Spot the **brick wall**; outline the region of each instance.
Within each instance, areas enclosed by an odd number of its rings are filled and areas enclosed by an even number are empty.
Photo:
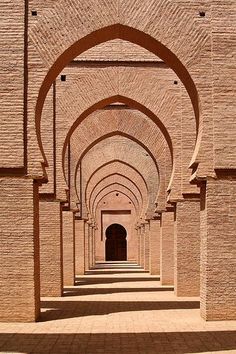
[[[18,168],[23,167],[25,163],[24,158],[24,129],[25,121],[24,92],[24,80],[26,76],[24,69],[25,52],[24,47],[25,37],[24,33],[25,29],[25,6],[23,1],[14,1],[14,6],[11,0],[1,0],[0,16],[1,20],[0,45],[0,75],[1,83],[0,106],[1,127],[0,132],[0,167],[10,168],[13,167]]]

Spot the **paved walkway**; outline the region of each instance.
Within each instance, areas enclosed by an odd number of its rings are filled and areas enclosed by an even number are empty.
[[[204,322],[199,316],[199,298],[175,298],[172,287],[161,287],[158,277],[150,276],[134,264],[120,263],[113,263],[108,265],[100,264],[85,276],[77,277],[76,286],[65,289],[65,296],[61,298],[44,298],[42,302],[42,315],[41,322],[24,324],[12,324],[0,323],[0,353],[43,353],[112,354],[190,353],[236,353],[236,321],[226,322]]]

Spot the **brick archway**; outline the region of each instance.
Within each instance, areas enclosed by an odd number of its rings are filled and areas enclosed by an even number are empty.
[[[112,39],[118,38],[126,40],[141,46],[155,54],[166,62],[175,72],[177,74],[184,85],[190,97],[195,114],[197,135],[198,137],[196,147],[199,148],[201,133],[199,115],[199,99],[196,87],[187,69],[173,52],[155,38],[139,30],[120,24],[114,24],[114,25],[102,28],[89,34],[73,44],[60,55],[51,67],[40,88],[36,106],[35,116],[36,132],[40,149],[43,156],[45,165],[47,166],[47,160],[45,155],[41,138],[40,125],[42,111],[45,98],[54,80],[64,67],[75,57],[92,47],[96,45]],[[93,111],[109,103],[109,102],[100,104],[95,108],[88,108],[80,118],[83,119],[83,115],[88,115]],[[159,121],[161,127],[169,145],[170,144],[168,131],[166,132],[162,122]],[[119,94],[115,100],[119,102]],[[62,152],[65,153],[65,147]],[[193,154],[196,155],[196,150]]]

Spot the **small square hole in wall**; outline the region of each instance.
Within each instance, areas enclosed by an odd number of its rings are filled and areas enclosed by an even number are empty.
[[[116,193],[116,196],[119,196],[119,193]]]
[[[175,79],[174,84],[177,85],[178,83],[177,79],[176,81]]]
[[[66,75],[61,75],[61,81],[66,81]]]
[[[199,13],[200,17],[205,17],[205,15],[206,15],[204,11],[200,11]]]
[[[31,12],[32,16],[37,16],[37,11],[34,10]]]

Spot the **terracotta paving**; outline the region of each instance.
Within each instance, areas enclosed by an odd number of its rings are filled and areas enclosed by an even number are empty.
[[[110,354],[119,353],[124,354],[179,353],[236,353],[236,321],[220,322],[204,322],[199,316],[199,298],[176,298],[171,287],[161,287],[158,277],[150,275],[134,264],[126,263],[113,263],[111,264],[100,264],[85,276],[76,277],[76,286],[65,289],[65,296],[61,298],[43,298],[41,322],[35,323],[0,323],[0,353],[47,353]]]

